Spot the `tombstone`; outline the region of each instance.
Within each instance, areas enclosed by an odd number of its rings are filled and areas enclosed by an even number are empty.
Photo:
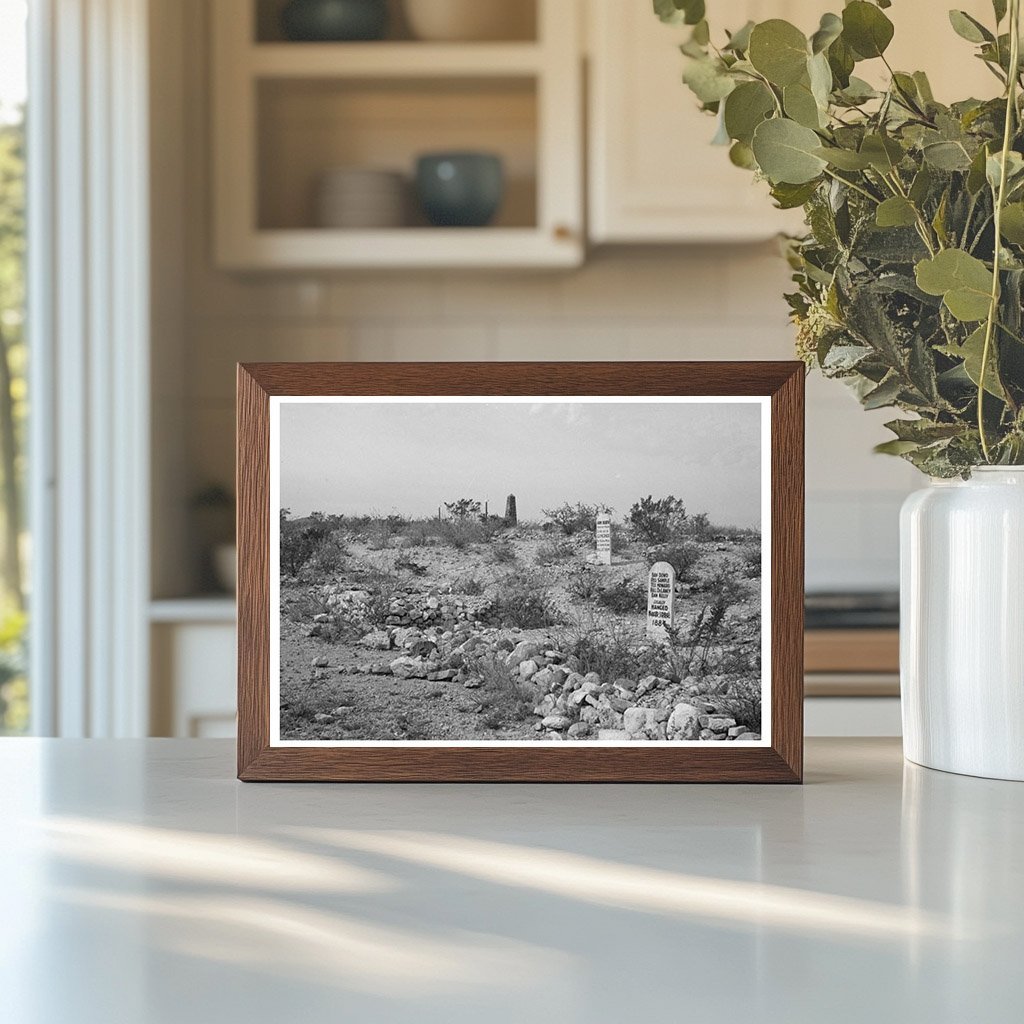
[[[656,562],[649,572],[647,622],[647,635],[654,639],[666,639],[667,630],[674,626],[674,606],[676,573],[672,565],[666,562]]]
[[[612,547],[611,516],[607,514],[599,514],[596,518],[596,540],[597,562],[604,565],[612,565]]]
[[[516,498],[514,494],[510,494],[507,499],[505,513],[504,517],[506,525],[511,526],[517,525],[517,515]]]

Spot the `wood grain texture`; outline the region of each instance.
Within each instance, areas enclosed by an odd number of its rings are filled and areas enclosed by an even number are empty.
[[[238,367],[238,540],[239,546],[238,775],[243,781],[690,782],[801,782],[803,743],[803,364],[796,362],[522,363],[333,363],[245,364]],[[772,527],[772,664],[771,681],[772,747],[725,743],[693,747],[637,745],[612,747],[584,744],[515,747],[499,744],[470,747],[271,747],[269,693],[269,396],[364,395],[499,395],[589,396],[763,395],[771,397]]]

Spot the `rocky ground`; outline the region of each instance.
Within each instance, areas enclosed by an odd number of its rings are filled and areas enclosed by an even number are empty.
[[[749,741],[761,738],[757,654],[760,642],[759,579],[746,579],[742,598],[730,606],[714,645],[700,659],[681,642],[665,647],[647,639],[643,610],[612,612],[595,596],[600,589],[646,585],[649,556],[641,547],[620,545],[613,566],[594,566],[591,537],[559,538],[537,527],[519,526],[462,549],[438,545],[374,549],[358,539],[349,543],[343,568],[322,579],[281,581],[281,737],[286,740],[495,740],[596,741],[661,740]],[[736,543],[706,541],[694,580],[677,588],[676,618],[681,636],[712,599],[704,582],[745,570]],[[550,624],[525,628],[508,622],[508,593],[523,601],[538,592],[552,614]]]

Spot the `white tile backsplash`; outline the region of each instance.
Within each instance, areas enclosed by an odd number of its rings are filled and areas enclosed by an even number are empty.
[[[713,247],[684,250],[671,248],[599,253],[593,262],[572,273],[364,273],[341,276],[233,278],[213,270],[198,253],[188,276],[187,345],[192,371],[186,380],[190,461],[198,484],[212,478],[230,480],[233,459],[231,411],[236,360],[427,360],[792,359],[792,335],[781,294],[787,286],[786,266],[769,248]],[[807,454],[807,586],[817,589],[894,587],[897,580],[897,516],[900,502],[916,484],[915,471],[901,461],[872,454],[872,446],[885,438],[885,412],[866,415],[840,384],[808,377]]]

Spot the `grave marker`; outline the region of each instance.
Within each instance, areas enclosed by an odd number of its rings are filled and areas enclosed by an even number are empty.
[[[599,564],[612,565],[612,549],[611,516],[607,514],[599,514],[596,518],[596,542],[597,560]]]
[[[647,635],[654,639],[666,639],[667,630],[674,626],[674,605],[676,573],[672,565],[666,562],[657,562],[652,567],[649,574],[648,590]]]

